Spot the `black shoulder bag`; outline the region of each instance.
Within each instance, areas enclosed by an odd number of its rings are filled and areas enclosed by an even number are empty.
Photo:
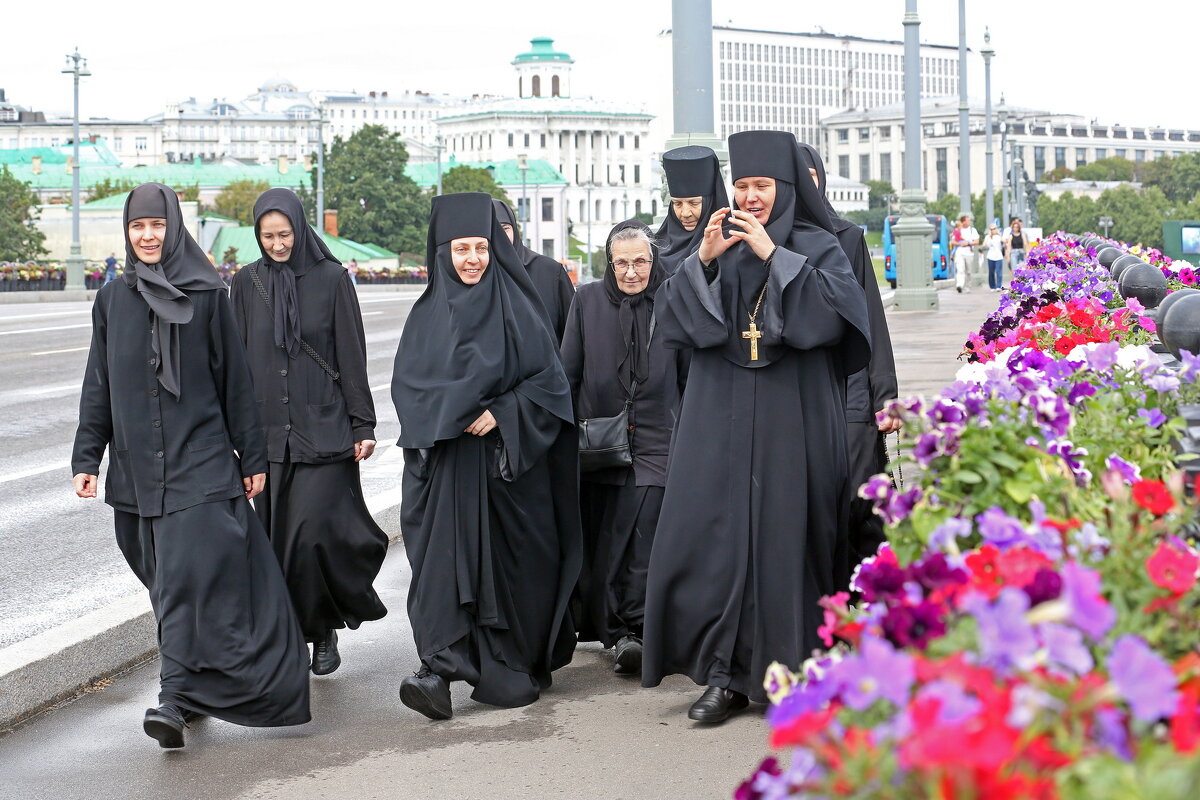
[[[340,382],[340,373],[332,368],[314,348],[301,338],[299,343],[303,351],[310,356],[335,383]],[[269,296],[254,264],[247,265],[247,267],[259,295],[268,309],[273,315],[273,308]]]
[[[580,472],[587,472],[631,466],[633,462],[631,447],[631,434],[634,427],[630,422],[633,402],[631,396],[626,398],[622,412],[614,416],[583,419],[577,421],[579,440]],[[650,320],[648,340],[646,346],[648,351],[652,339],[656,321],[653,313]]]

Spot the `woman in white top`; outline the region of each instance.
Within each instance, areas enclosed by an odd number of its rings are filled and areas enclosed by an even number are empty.
[[[988,232],[983,242],[988,268],[988,279],[989,287],[994,293],[1002,290],[1004,279],[1003,256],[1003,239],[996,225],[992,224],[988,227]]]

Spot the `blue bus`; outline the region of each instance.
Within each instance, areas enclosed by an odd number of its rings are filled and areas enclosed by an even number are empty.
[[[933,279],[944,279],[950,277],[949,248],[949,230],[946,217],[942,215],[927,215],[927,220],[933,225],[933,235],[931,243],[931,267]],[[885,264],[885,277],[892,288],[896,288],[896,247],[891,228],[900,218],[896,215],[890,215],[885,218],[882,238]]]

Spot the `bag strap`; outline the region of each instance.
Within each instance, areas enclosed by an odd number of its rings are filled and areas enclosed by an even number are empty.
[[[303,351],[311,357],[330,378],[335,383],[340,382],[340,373],[332,368],[319,353],[301,337],[299,343]],[[257,291],[267,308],[273,313],[273,307],[265,287],[262,282],[255,265],[251,264],[247,267]]]

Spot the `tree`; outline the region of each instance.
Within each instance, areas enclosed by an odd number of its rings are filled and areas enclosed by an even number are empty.
[[[139,185],[137,181],[130,178],[115,178],[105,177],[93,184],[88,193],[88,202],[125,193],[131,191]]]
[[[1074,176],[1073,171],[1065,166],[1060,166],[1044,173],[1041,178],[1041,182],[1048,183],[1059,183],[1066,179]]]
[[[427,196],[404,171],[409,157],[398,133],[390,133],[380,125],[368,125],[360,129],[347,139],[336,137],[325,158],[325,207],[338,210],[339,232],[349,238],[366,243],[374,243],[400,253],[424,253],[429,202]],[[315,188],[316,176],[315,169],[311,178]]]
[[[237,220],[243,225],[252,225],[254,221],[253,216],[253,207],[259,196],[271,187],[267,181],[243,179],[229,183],[217,196],[214,203],[214,209],[218,214]]]
[[[1082,181],[1132,181],[1134,177],[1134,163],[1122,157],[1107,157],[1079,167],[1075,171],[1075,178]]]
[[[937,200],[927,205],[926,214],[939,214],[944,216],[949,220],[953,221],[957,220],[960,215],[959,211],[960,205],[958,195],[948,193],[943,195]]]
[[[49,252],[43,246],[45,234],[36,227],[38,197],[29,184],[18,179],[10,172],[7,166],[0,166],[0,261],[31,261]]]
[[[442,184],[444,193],[472,192],[482,192],[511,205],[511,201],[504,190],[495,183],[492,173],[487,168],[477,168],[464,165],[457,165],[443,175]]]
[[[238,248],[230,245],[225,251],[222,257],[221,264],[236,264],[237,260]]]
[[[181,200],[185,202],[199,202],[200,196],[200,187],[198,183],[192,185],[176,186],[172,188],[181,196]]]
[[[886,204],[885,195],[896,195],[894,187],[890,182],[879,180],[872,180],[865,182],[869,189],[869,208],[873,209],[878,208],[883,208]]]
[[[1156,187],[1161,190],[1169,201],[1182,205],[1191,202],[1200,191],[1200,154],[1189,153],[1176,157],[1164,157],[1142,164],[1139,176],[1145,188]]]

